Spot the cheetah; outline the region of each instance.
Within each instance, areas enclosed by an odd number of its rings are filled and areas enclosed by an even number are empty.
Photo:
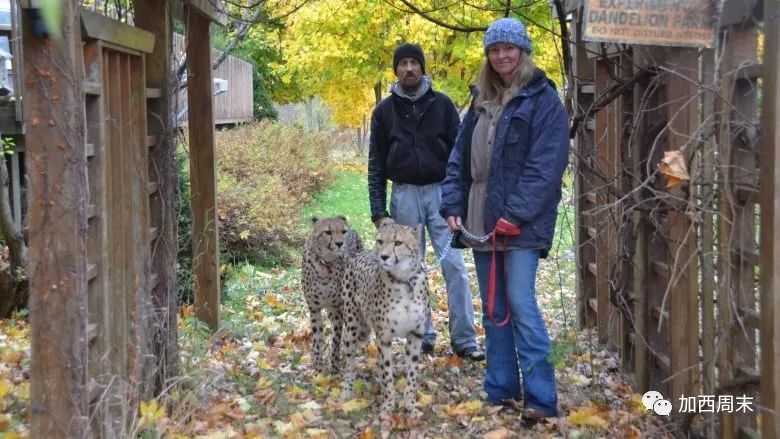
[[[322,311],[327,310],[333,329],[331,341],[331,369],[335,372],[339,371],[341,359],[340,348],[343,329],[341,290],[345,259],[363,250],[363,245],[358,233],[349,227],[346,218],[342,216],[327,218],[312,218],[313,229],[305,244],[302,256],[301,281],[302,288],[309,311],[312,334],[312,354],[314,368],[317,373],[325,373],[327,366],[324,350],[325,337]]]
[[[347,400],[353,396],[356,372],[355,365],[357,349],[367,337],[366,331],[373,331],[378,345],[382,400],[380,410],[383,419],[387,419],[394,408],[394,384],[392,368],[392,340],[397,337],[406,338],[405,354],[407,378],[403,396],[403,406],[414,418],[422,414],[415,408],[419,363],[428,299],[428,289],[427,278],[421,263],[419,245],[422,226],[412,227],[395,224],[387,224],[378,229],[374,251],[360,253],[348,260],[345,268],[343,290],[343,313],[346,318],[344,340],[346,362],[342,385],[342,397]]]

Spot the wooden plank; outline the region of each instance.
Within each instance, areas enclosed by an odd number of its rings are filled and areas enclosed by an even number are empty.
[[[735,198],[742,204],[755,203],[758,199],[759,192],[757,187],[752,185],[744,184],[735,184]]]
[[[698,378],[694,373],[699,356],[698,329],[699,316],[698,303],[698,264],[695,226],[686,214],[684,205],[679,205],[668,213],[669,252],[668,259],[672,265],[668,305],[670,356],[672,374],[670,387],[672,399],[676,399],[683,395],[692,396],[700,393],[696,384]],[[666,99],[668,103],[669,128],[667,149],[671,151],[681,151],[688,160],[691,156],[695,146],[690,144],[691,140],[696,138],[696,133],[699,126],[698,103],[698,91],[695,84],[677,75],[668,75],[666,82]],[[684,75],[698,75],[698,56],[697,49],[685,49],[671,49],[668,61],[669,68]],[[669,192],[682,198],[695,202],[695,194],[691,191],[685,191],[679,186]]]
[[[663,278],[668,279],[670,275],[670,271],[669,266],[665,262],[659,261],[652,261],[651,265],[653,273]]]
[[[597,193],[597,205],[602,206],[602,210],[594,219],[602,231],[596,240],[596,262],[598,271],[596,275],[596,292],[599,308],[597,314],[598,339],[600,343],[607,344],[609,337],[609,325],[611,313],[610,304],[609,276],[611,264],[611,255],[609,239],[609,211],[604,207],[609,201],[608,192],[603,183]],[[609,177],[611,166],[610,138],[609,134],[610,114],[607,108],[595,113],[595,130],[594,134],[596,143],[595,150],[596,154],[594,164],[598,167],[600,172]],[[595,83],[596,93],[602,93],[610,86],[612,65],[609,61],[597,60],[596,65],[596,74]]]
[[[737,248],[732,249],[732,253],[733,259],[737,260],[741,264],[751,267],[758,266],[760,262],[760,256],[758,251],[754,250],[745,250]]]
[[[146,146],[149,147],[154,147],[158,142],[159,137],[155,135],[147,135],[145,141],[146,139]]]
[[[755,348],[755,331],[743,332],[736,323],[734,312],[742,308],[755,308],[755,270],[729,256],[736,252],[741,255],[754,251],[755,207],[752,203],[741,205],[734,201],[737,184],[751,185],[756,176],[756,166],[754,154],[741,154],[740,150],[753,148],[752,134],[743,128],[754,122],[757,108],[756,85],[750,81],[739,80],[734,73],[739,66],[757,62],[757,30],[751,26],[731,26],[723,30],[723,49],[719,64],[722,79],[719,94],[719,120],[718,145],[722,148],[718,151],[721,171],[718,185],[721,190],[718,203],[719,253],[719,303],[731,305],[718,307],[722,328],[730,328],[721,334],[719,366],[719,381],[726,382],[734,379],[734,372],[738,365],[753,364],[757,362]],[[723,437],[735,437],[741,427],[752,427],[756,425],[755,415],[745,414],[722,413],[720,421]]]
[[[95,276],[88,284],[88,301],[89,321],[96,325],[96,338],[89,346],[89,369],[90,383],[99,386],[101,396],[108,388],[106,384],[111,381],[109,334],[109,326],[111,322],[108,299],[109,293],[109,265],[108,232],[106,220],[109,215],[106,211],[106,191],[108,173],[104,151],[105,139],[105,123],[104,98],[92,98],[88,96],[85,100],[87,150],[90,198],[90,204],[94,205],[99,214],[89,222],[88,249],[89,260],[94,261]],[[109,437],[114,434],[108,427],[112,423],[107,410],[107,401],[115,395],[106,394],[106,398],[94,400],[90,392],[89,416],[92,421],[92,434],[96,437]],[[84,43],[84,55],[85,77],[92,82],[102,84],[103,70],[103,47],[101,41],[93,40]]]
[[[160,118],[159,114],[171,114],[173,111],[169,88],[169,74],[171,70],[172,32],[171,3],[154,0],[134,0],[135,25],[151,32],[156,40],[153,52],[145,57],[147,109],[147,134],[156,137],[155,147],[149,149],[149,174],[159,185],[157,193],[150,197],[150,226],[158,231],[159,239],[155,241],[152,262],[153,271],[150,282],[152,313],[148,318],[156,323],[150,327],[146,338],[149,362],[145,363],[143,396],[147,399],[158,395],[165,388],[167,379],[179,375],[177,342],[178,292],[176,266],[178,248],[176,235],[177,165],[170,118]],[[150,91],[157,96],[151,100]]]
[[[32,23],[28,14],[24,14],[22,23],[24,51],[24,82],[25,122],[28,128],[25,141],[29,168],[38,170],[28,173],[28,193],[29,260],[28,264],[31,356],[30,379],[30,438],[89,437],[87,378],[88,365],[87,326],[87,220],[88,184],[84,132],[83,91],[80,79],[83,74],[81,41],[78,29],[79,12],[75,2],[62,2],[62,39],[39,39],[32,34]],[[50,99],[52,95],[60,96],[57,100]]]
[[[81,20],[84,38],[98,39],[111,44],[146,53],[151,53],[154,46],[154,37],[151,33],[135,27],[125,24],[84,8],[81,12]]]
[[[128,305],[128,315],[130,343],[128,343],[128,379],[135,387],[142,381],[146,351],[145,324],[148,313],[146,307],[149,302],[149,288],[151,272],[151,249],[149,237],[149,207],[148,148],[146,144],[147,127],[146,122],[146,89],[143,57],[127,56],[124,68],[127,79],[123,92],[127,97],[125,104],[128,115],[128,132],[129,148],[131,152],[132,182],[132,196],[131,200],[133,220],[132,225],[132,267],[135,272],[132,281],[133,294]],[[130,412],[135,412],[141,401],[141,395],[135,388],[126,402]]]
[[[91,81],[84,81],[84,94],[92,96],[100,96],[102,92],[102,86],[99,82]]]
[[[659,352],[655,352],[657,353],[653,353],[653,356],[657,365],[664,371],[668,374],[672,373],[671,361],[668,355]]]
[[[585,94],[593,95],[595,92],[595,88],[594,84],[581,84],[580,87],[580,93]]]
[[[754,81],[760,78],[763,71],[763,65],[759,63],[748,63],[750,64],[741,65],[737,72],[737,79],[739,80]]]
[[[743,307],[740,310],[741,317],[745,326],[754,329],[760,329],[760,325],[761,321],[760,314],[757,310]]]
[[[219,272],[219,258],[216,209],[215,135],[214,128],[209,28],[210,24],[209,19],[195,10],[190,10],[187,14],[187,61],[189,70],[187,92],[189,107],[189,120],[193,229],[193,261],[196,283],[195,302],[196,316],[215,331],[219,325],[220,285]]]
[[[760,224],[760,263],[761,355],[761,379],[760,392],[761,404],[770,413],[777,413],[780,409],[780,293],[780,247],[775,237],[780,231],[780,84],[777,79],[780,68],[780,58],[776,56],[769,57],[764,56],[761,123],[759,194],[760,209],[762,217]],[[780,23],[775,19],[764,21],[764,54],[771,53],[775,54],[780,52]],[[780,437],[780,423],[776,416],[761,416],[761,432],[763,438]],[[780,2],[776,0],[764,0],[764,17],[773,17],[780,8]]]
[[[652,316],[657,320],[659,320],[663,319],[663,320],[668,322],[669,318],[669,314],[668,310],[664,310],[662,311],[660,307],[656,306],[655,306],[653,307],[652,308]]]
[[[163,93],[161,88],[146,88],[146,95],[147,99],[157,99],[161,97],[162,97]]]
[[[107,51],[104,57],[104,88],[106,119],[106,146],[104,150],[107,156],[106,169],[113,169],[112,175],[107,180],[107,211],[110,215],[106,222],[110,229],[108,234],[109,252],[109,278],[111,282],[108,301],[109,313],[113,318],[108,337],[111,348],[109,357],[110,371],[117,381],[126,377],[127,351],[127,324],[126,297],[131,291],[129,262],[127,252],[129,237],[127,236],[131,226],[130,200],[127,188],[130,184],[130,166],[126,157],[128,152],[123,143],[124,135],[123,131],[124,119],[122,112],[121,54],[113,51]],[[122,413],[112,406],[110,415],[114,418],[120,418]],[[114,390],[120,392],[118,383]]]
[[[632,267],[632,288],[635,298],[632,309],[634,318],[633,348],[634,364],[634,377],[638,391],[643,393],[649,389],[648,383],[651,366],[648,362],[648,331],[653,331],[647,329],[648,288],[647,281],[648,277],[647,248],[647,213],[639,209],[635,209],[631,215],[631,231],[635,246],[630,262]],[[627,143],[626,148],[630,149],[631,160],[626,165],[630,171],[630,186],[635,187],[641,184],[641,176],[645,173],[643,164],[647,154],[643,148],[643,142],[636,141]],[[632,114],[640,114],[645,110],[642,106],[645,101],[645,84],[640,82],[633,87],[631,108],[624,109]],[[634,134],[638,140],[645,137],[648,117],[639,118]],[[643,200],[643,191],[631,191],[631,203],[638,206]],[[630,72],[635,75],[641,67],[632,62]],[[635,54],[640,55],[638,50]]]
[[[87,327],[87,337],[88,343],[92,343],[97,339],[98,331],[98,325],[94,323],[89,323]]]
[[[590,193],[593,187],[592,177],[586,168],[581,167],[575,174],[574,182],[576,195],[575,212],[576,226],[575,230],[577,268],[577,320],[582,327],[596,325],[596,314],[588,305],[590,299],[595,297],[595,279],[589,271],[590,263],[595,261],[595,247],[592,242],[587,236],[587,229],[593,219],[585,214],[593,205],[587,206],[584,194]],[[587,56],[582,38],[582,22],[581,18],[582,10],[578,10],[575,14],[578,18],[573,21],[572,35],[577,44],[574,49],[576,55],[572,61],[572,70],[574,74],[571,80],[574,90],[581,90],[580,84],[593,84],[594,71],[592,62]],[[585,156],[592,150],[593,140],[592,131],[578,130],[575,139],[575,147],[578,154]],[[593,94],[578,93],[574,95],[574,108],[589,108],[593,102]]]
[[[86,277],[88,281],[90,281],[96,278],[98,273],[97,270],[97,265],[95,264],[88,264],[87,269],[87,275]]]

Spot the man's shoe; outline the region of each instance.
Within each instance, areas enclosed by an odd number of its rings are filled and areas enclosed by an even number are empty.
[[[423,342],[421,346],[421,349],[422,353],[428,354],[432,354],[434,351],[434,344]]]
[[[469,347],[460,352],[456,352],[456,355],[465,359],[473,361],[481,361],[485,360],[485,353],[476,347]]]

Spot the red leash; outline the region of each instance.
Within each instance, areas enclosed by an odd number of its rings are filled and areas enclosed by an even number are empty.
[[[504,268],[505,284],[508,271],[506,255],[508,239],[509,236],[517,236],[521,234],[521,228],[501,218],[497,222],[492,234],[492,258],[490,267],[488,299],[487,308],[488,319],[498,327],[506,325],[511,318],[511,312],[509,302],[509,293],[506,289],[505,285],[505,318],[500,322],[496,323],[494,317],[496,274],[496,236],[499,235],[503,236],[504,250]]]

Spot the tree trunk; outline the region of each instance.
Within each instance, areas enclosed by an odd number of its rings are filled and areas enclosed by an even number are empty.
[[[9,192],[10,182],[4,156],[0,162],[0,236],[8,249],[8,265],[4,266],[0,260],[0,317],[8,317],[13,310],[26,304],[28,296],[28,291],[26,277],[26,270],[27,249],[20,230],[15,229],[10,206]]]
[[[381,91],[382,84],[381,80],[375,83],[374,88],[376,104],[377,105],[379,104],[382,98],[382,89]]]

